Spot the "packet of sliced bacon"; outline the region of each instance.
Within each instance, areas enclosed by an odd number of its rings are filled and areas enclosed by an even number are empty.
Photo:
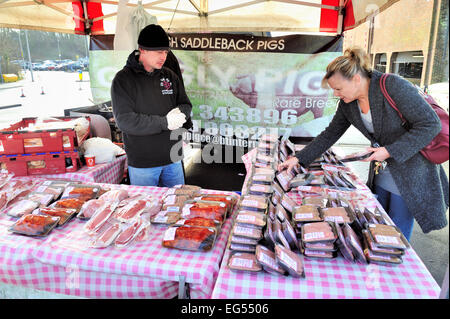
[[[193,226],[182,226],[178,227],[170,227],[165,231],[163,240],[162,245],[168,248],[173,248],[185,250],[202,251],[209,251],[213,246],[215,242],[216,235],[216,231],[214,228],[210,228]]]
[[[150,213],[150,217],[160,211],[161,205],[156,199],[148,198],[140,198],[130,202],[126,205],[117,209],[116,213],[114,215],[115,218],[122,222],[128,222],[140,216],[144,213]]]
[[[20,218],[17,222],[13,224],[9,230],[12,232],[24,235],[33,236],[44,236],[48,235],[53,228],[57,225],[60,218],[58,217],[47,216],[39,215],[29,214]]]
[[[140,219],[136,219],[133,223],[125,224],[120,225],[122,226],[122,230],[120,234],[116,237],[114,241],[114,245],[117,247],[123,247],[128,245],[143,231],[148,227],[149,227],[150,223],[142,218],[138,218]]]
[[[93,216],[89,220],[84,226],[84,230],[88,233],[95,233],[112,215],[117,206],[117,203],[105,203],[104,205],[97,209]]]
[[[90,243],[90,247],[95,248],[103,248],[107,247],[112,244],[117,237],[121,232],[122,231],[119,223],[115,222],[116,223],[111,223],[107,222],[109,223],[102,228],[104,228],[102,232],[95,237],[94,238]]]
[[[105,201],[98,199],[91,199],[91,200],[84,202],[77,216],[80,219],[89,219],[95,214],[96,210],[103,206],[105,203]]]
[[[31,214],[35,209],[39,207],[40,203],[36,201],[25,199],[18,201],[13,204],[8,206],[3,212],[12,217],[17,217],[15,218],[21,217],[25,215]]]
[[[110,190],[104,193],[100,196],[97,198],[100,200],[114,202],[120,202],[124,200],[129,197],[129,195],[127,191],[122,189],[113,189],[115,190]]]

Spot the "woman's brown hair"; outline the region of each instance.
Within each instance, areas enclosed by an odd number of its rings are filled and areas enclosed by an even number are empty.
[[[359,73],[365,77],[370,78],[372,71],[370,59],[366,52],[362,48],[356,47],[352,47],[347,49],[346,49],[343,55],[336,58],[327,66],[326,70],[326,74],[322,80],[322,87],[328,87],[327,80],[337,72],[347,79],[351,79],[355,74]]]

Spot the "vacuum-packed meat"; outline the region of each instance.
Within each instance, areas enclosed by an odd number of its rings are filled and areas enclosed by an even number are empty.
[[[94,240],[91,244],[91,247],[96,248],[103,248],[107,247],[112,244],[112,243],[121,232],[121,229],[119,223],[115,223],[113,224],[112,224],[103,232],[96,238]]]
[[[86,201],[81,199],[75,198],[64,198],[66,199],[61,199],[56,202],[55,202],[54,206],[56,207],[65,208],[73,208],[79,211],[85,202]]]
[[[131,202],[127,205],[118,209],[115,215],[115,218],[122,222],[127,222],[133,219],[138,217],[144,212],[147,205],[147,201],[140,199],[135,201]]]
[[[28,215],[23,216],[15,223],[14,223],[10,229],[13,232],[25,235],[34,236],[44,236],[48,234],[57,224],[59,220],[59,217],[55,217],[39,215],[28,214]]]
[[[83,219],[88,219],[92,217],[96,211],[98,209],[105,204],[105,201],[98,199],[91,199],[83,204],[78,214],[78,218]]]
[[[117,237],[114,242],[115,246],[120,247],[126,246],[127,245],[134,240],[136,236],[141,232],[143,228],[147,227],[149,225],[147,221],[146,223],[142,218],[138,218],[140,219],[136,219],[133,223],[128,224]]]
[[[190,226],[183,226],[179,227],[169,227],[164,234],[163,243],[162,243],[164,247],[181,249],[184,250],[189,250],[198,251],[196,250],[206,251],[210,250],[213,246],[215,241],[216,233],[215,229],[211,228],[200,227]]]
[[[193,202],[185,204],[182,209],[182,217],[187,219],[195,217],[202,217],[215,220],[221,222],[223,221],[227,211],[227,207],[224,203],[210,202],[198,201]]]
[[[40,213],[46,215],[57,217],[61,217],[58,223],[58,226],[64,225],[67,222],[73,217],[76,212],[76,210],[75,209],[57,208],[45,207],[41,207],[39,210]]]
[[[254,253],[235,253],[229,257],[228,266],[231,270],[241,271],[245,271],[256,272],[263,270],[261,264],[257,261],[256,256]]]
[[[256,247],[256,251],[255,253],[257,261],[261,264],[264,270],[270,273],[284,275],[286,272],[278,263],[276,259],[275,253],[267,248],[261,245],[257,245]]]
[[[333,230],[331,225],[327,222],[317,222],[313,223],[307,223],[302,226],[302,238],[303,242],[316,242],[333,241],[336,239],[336,235]]]
[[[35,209],[39,207],[40,203],[36,201],[25,199],[23,199],[13,204],[8,206],[4,211],[7,215],[14,217],[21,217],[25,215],[31,214]]]
[[[275,247],[275,253],[276,259],[280,266],[289,273],[292,277],[305,277],[304,270],[303,261],[301,257],[295,253],[284,247],[280,245],[276,244]]]
[[[94,233],[110,218],[113,213],[115,209],[117,204],[115,203],[111,204],[105,203],[103,206],[96,210],[96,212],[84,226],[85,231],[89,233]]]
[[[129,195],[127,191],[122,189],[114,189],[116,190],[111,190],[105,193],[98,198],[99,200],[108,201],[112,202],[112,201],[116,202],[120,202],[125,199],[129,197]]]

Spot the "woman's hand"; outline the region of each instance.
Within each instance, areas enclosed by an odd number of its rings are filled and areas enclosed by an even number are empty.
[[[290,171],[296,166],[299,164],[299,161],[297,157],[294,156],[287,159],[287,160],[282,163],[278,165],[277,170],[280,171],[286,169],[289,171]]]
[[[370,147],[366,149],[369,152],[373,152],[373,154],[369,157],[361,161],[367,162],[374,161],[376,161],[382,162],[391,156],[385,147],[381,147],[375,148]]]

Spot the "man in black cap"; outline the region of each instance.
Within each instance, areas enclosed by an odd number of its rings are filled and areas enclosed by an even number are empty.
[[[132,52],[129,56],[125,67],[117,73],[112,82],[111,93],[113,111],[117,125],[122,132],[125,149],[128,159],[128,166],[131,185],[137,185],[171,187],[178,184],[184,184],[184,177],[182,165],[182,152],[171,152],[172,147],[179,147],[181,140],[181,134],[172,134],[176,138],[171,138],[172,131],[181,128],[190,116],[192,105],[178,76],[171,70],[163,66],[166,60],[169,49],[169,38],[161,26],[152,24],[145,27],[140,33],[138,39],[139,49]]]

